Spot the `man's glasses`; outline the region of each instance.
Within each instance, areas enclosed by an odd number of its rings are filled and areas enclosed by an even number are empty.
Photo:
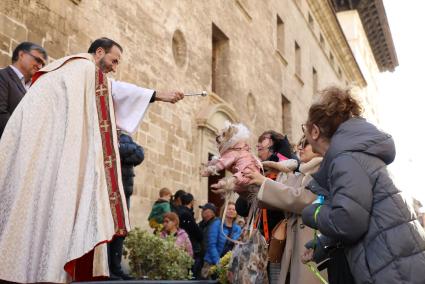
[[[43,68],[45,65],[45,61],[39,57],[34,55],[29,52],[24,52],[27,54],[31,56],[37,63],[38,64],[42,65]]]

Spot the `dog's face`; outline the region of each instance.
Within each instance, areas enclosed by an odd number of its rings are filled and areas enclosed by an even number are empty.
[[[231,139],[238,131],[238,130],[235,126],[231,125],[228,128],[222,129],[216,137],[216,141],[218,145],[219,149],[221,149],[223,145]]]

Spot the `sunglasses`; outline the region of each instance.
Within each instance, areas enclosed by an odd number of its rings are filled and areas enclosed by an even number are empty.
[[[299,142],[298,141],[297,148],[298,150],[302,150],[306,148],[305,147],[309,145],[309,143],[305,135],[303,135]]]
[[[24,52],[27,54],[31,56],[37,63],[38,64],[42,65],[43,68],[45,65],[45,61],[39,57],[34,55],[29,52]]]

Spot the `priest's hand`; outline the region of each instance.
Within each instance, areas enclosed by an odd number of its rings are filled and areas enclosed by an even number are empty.
[[[184,98],[184,93],[179,91],[156,91],[155,100],[156,101],[160,101],[173,103],[173,104]]]

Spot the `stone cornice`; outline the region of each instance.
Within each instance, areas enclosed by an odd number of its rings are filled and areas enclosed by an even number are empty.
[[[367,83],[356,60],[347,40],[339,23],[332,5],[328,0],[307,0],[312,14],[318,23],[323,34],[328,42],[333,54],[341,65],[341,68],[344,72],[349,80],[351,80],[357,87],[365,87]]]
[[[376,61],[381,72],[386,71],[393,71],[399,65],[395,48],[384,7],[382,0],[351,0],[349,1],[333,0],[333,4],[337,12],[356,9],[358,12]]]

